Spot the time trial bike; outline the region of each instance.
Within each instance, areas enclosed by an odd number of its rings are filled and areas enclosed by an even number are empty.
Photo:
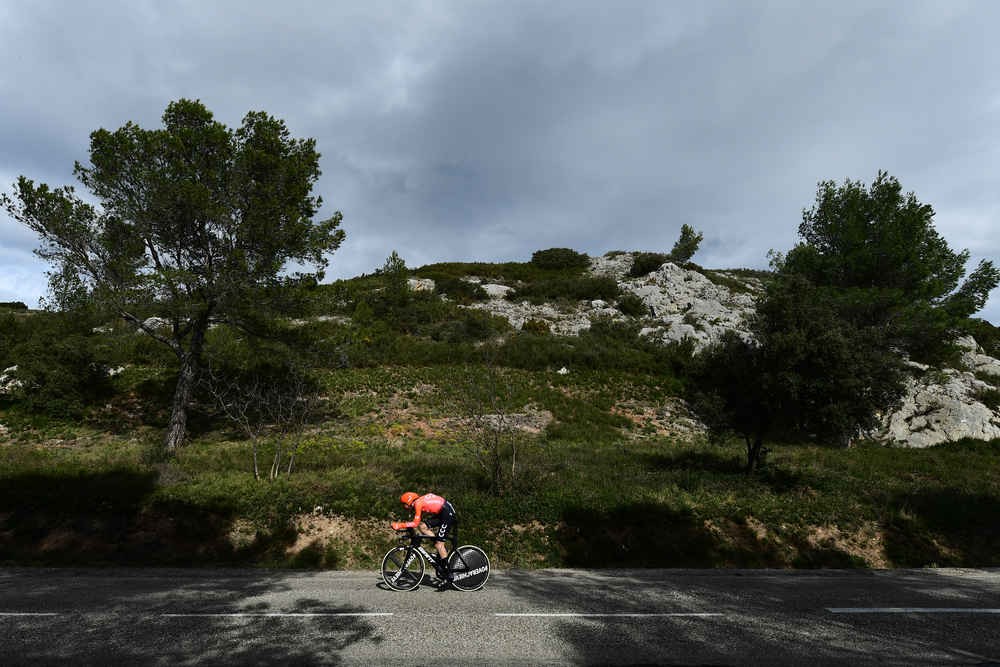
[[[439,570],[440,557],[427,551],[421,543],[425,540],[437,540],[437,537],[424,535],[412,529],[400,532],[400,540],[405,543],[390,549],[383,558],[381,568],[382,578],[388,587],[397,591],[410,591],[415,589],[422,583],[427,563],[438,573],[437,582],[445,583]],[[486,583],[490,574],[490,563],[486,554],[480,547],[472,545],[457,546],[457,530],[445,539],[451,543],[451,552],[448,557],[447,562],[451,577],[450,585],[461,591],[473,591],[481,589]]]

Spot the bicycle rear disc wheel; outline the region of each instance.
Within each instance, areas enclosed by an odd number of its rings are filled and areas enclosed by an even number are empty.
[[[389,588],[398,591],[408,591],[416,589],[423,580],[425,565],[418,551],[404,546],[397,546],[386,553],[382,561],[381,572],[384,581]]]
[[[486,554],[480,547],[469,545],[458,547],[451,555],[448,562],[451,569],[452,579],[451,583],[457,589],[464,591],[473,591],[481,589],[486,583],[490,574],[490,563]]]

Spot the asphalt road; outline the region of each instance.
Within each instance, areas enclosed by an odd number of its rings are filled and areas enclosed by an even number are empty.
[[[0,665],[87,664],[388,664],[409,666],[439,664],[759,664],[1000,665],[1000,570],[796,571],[631,570],[609,571],[550,570],[497,572],[480,592],[438,591],[428,585],[407,594],[386,590],[376,572],[285,572],[244,570],[64,569],[0,568]]]

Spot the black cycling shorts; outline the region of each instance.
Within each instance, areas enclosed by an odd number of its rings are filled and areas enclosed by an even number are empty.
[[[446,501],[443,505],[439,513],[435,515],[426,515],[424,521],[428,527],[434,529],[436,533],[436,542],[444,540],[448,533],[457,522],[457,517],[453,507],[450,502]]]

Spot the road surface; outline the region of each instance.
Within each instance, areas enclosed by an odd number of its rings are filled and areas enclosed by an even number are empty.
[[[201,570],[0,568],[0,665],[89,664],[308,664],[419,665],[442,664],[677,664],[722,665],[757,664],[1000,665],[1000,570],[792,571],[685,570],[556,570],[495,572],[484,590],[473,593],[438,591],[427,585],[407,594],[384,589],[377,572],[305,572],[209,569]]]

